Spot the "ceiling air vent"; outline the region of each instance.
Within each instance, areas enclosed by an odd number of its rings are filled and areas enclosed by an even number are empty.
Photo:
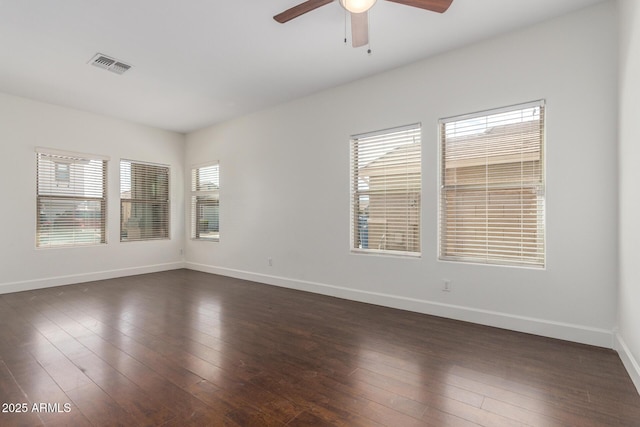
[[[131,66],[127,64],[120,62],[115,62],[115,63],[109,70],[117,74],[122,74],[131,68]]]
[[[120,61],[102,54],[97,53],[88,63],[97,67],[102,68],[117,74],[122,74],[131,68],[132,66]]]

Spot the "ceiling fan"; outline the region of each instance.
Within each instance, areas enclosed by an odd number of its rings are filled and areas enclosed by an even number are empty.
[[[351,19],[352,41],[353,47],[359,47],[368,44],[369,37],[368,24],[368,10],[375,4],[376,0],[338,0],[341,6],[350,13]],[[273,17],[278,23],[285,23],[306,13],[333,2],[335,0],[307,0]],[[453,0],[386,0],[435,12],[442,13],[448,9]]]

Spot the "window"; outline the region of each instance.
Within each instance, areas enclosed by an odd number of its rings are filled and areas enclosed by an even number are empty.
[[[533,103],[454,118],[440,120],[441,150],[440,231],[440,259],[470,262],[544,267],[544,157],[543,153],[544,127],[544,101],[538,101]]]
[[[106,243],[106,178],[108,158],[99,156],[65,152],[41,148],[36,148],[37,164],[37,219],[36,246],[41,248],[52,247],[85,245]]]
[[[121,241],[133,241],[163,239],[169,239],[169,166],[124,160],[120,161],[120,192],[121,204],[120,208],[121,234]]]
[[[220,187],[219,176],[219,163],[209,163],[192,169],[191,177],[191,238],[202,240],[218,241],[220,236],[219,223],[219,191]]]
[[[420,124],[403,127],[377,132],[353,136],[351,140],[351,246],[354,251],[389,253],[409,255],[420,255],[421,170],[421,149]]]

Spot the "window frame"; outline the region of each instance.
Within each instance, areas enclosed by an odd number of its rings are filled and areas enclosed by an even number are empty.
[[[440,119],[438,132],[439,136],[438,153],[439,162],[438,172],[438,260],[446,262],[459,262],[472,264],[541,269],[546,268],[546,142],[546,101],[542,99],[534,101]],[[536,233],[534,238],[536,242],[530,246],[537,246],[536,255],[528,258],[524,256],[510,260],[487,254],[485,257],[477,256],[467,256],[460,254],[446,254],[444,248],[445,242],[448,236],[443,236],[446,220],[444,202],[445,182],[445,145],[446,141],[445,124],[453,122],[485,118],[491,116],[519,112],[539,108],[539,126],[539,166],[535,166],[539,171],[539,182],[535,184],[525,184],[523,180],[511,187],[521,191],[520,200],[523,204],[523,189],[528,188],[530,196],[535,194],[535,227]],[[498,191],[505,191],[510,187],[506,184],[501,187],[497,186],[491,190]],[[491,184],[485,183],[487,189]],[[521,158],[520,163],[526,163]],[[525,210],[521,205],[521,212]],[[522,224],[524,224],[524,220],[521,216]],[[521,229],[526,228],[521,224]],[[522,247],[526,246],[521,242]],[[512,179],[512,183],[517,181]]]
[[[40,147],[35,147],[36,161],[35,167],[36,189],[36,224],[35,243],[36,249],[50,249],[107,245],[107,237],[108,165],[110,158],[107,156]],[[64,243],[54,242],[43,245],[43,235],[45,227],[42,220],[45,200],[51,203],[51,207],[57,203],[84,204],[99,202],[99,241],[93,240],[85,242],[76,240],[78,229],[85,229],[88,216],[78,217],[75,212],[89,212],[89,210],[81,210],[79,205],[74,205],[72,215],[63,220],[61,227],[67,231],[72,239]],[[90,178],[91,190],[96,191],[101,190],[101,196],[80,196],[69,194],[46,194],[45,189],[40,187],[51,186],[49,191],[53,191],[53,184],[58,188],[67,188],[69,192],[78,191],[72,187],[72,177],[81,171],[74,172],[73,163],[88,164],[92,162],[101,162],[99,174]],[[46,170],[51,177],[50,179],[42,179],[43,167],[40,160],[43,156],[48,158],[53,165],[50,170]],[[63,178],[61,175],[59,165],[66,165]],[[51,227],[55,226],[56,218],[54,218]],[[67,209],[61,214],[66,215]],[[100,182],[97,187],[96,182]]]
[[[119,195],[120,201],[119,205],[120,209],[120,243],[133,242],[167,240],[171,240],[171,165],[126,159],[120,159],[119,168],[120,174],[119,178],[120,188]],[[134,198],[132,189],[133,183],[129,181],[129,192],[133,194],[128,198],[123,198],[123,194],[127,191],[123,191],[123,164],[128,162],[130,169],[134,165],[138,165],[142,167],[157,168],[166,174],[166,198],[156,198],[152,197],[144,198]],[[155,236],[140,235],[140,237],[129,238],[129,230],[127,227],[127,238],[123,237],[125,229],[124,224],[125,210],[124,205],[127,201],[131,204],[131,210],[133,210],[134,204],[137,203],[141,206],[147,205],[154,209],[154,204],[163,207],[160,212],[164,212],[166,216],[166,222],[159,221],[160,225],[166,225],[159,228],[163,231],[161,235]],[[162,188],[158,191],[154,186],[152,192],[164,193]],[[131,170],[129,173],[130,180],[133,181]],[[151,221],[149,224],[154,225],[156,221]]]
[[[201,241],[218,242],[220,241],[220,161],[212,161],[191,166],[190,205],[190,236],[191,240]],[[210,200],[217,200],[218,214],[218,226],[217,235],[210,237],[201,237],[199,232],[200,226],[198,211],[198,197],[207,197],[207,196],[215,198]],[[200,169],[208,168],[216,166],[217,171],[215,174],[218,180],[218,185],[216,189],[204,190],[199,190],[197,183],[198,176]]]
[[[412,124],[352,135],[349,140],[350,218],[350,252],[356,254],[364,254],[420,258],[422,254],[422,183],[423,177],[422,164],[422,124],[417,122]],[[388,155],[392,155],[393,151],[401,147],[406,148],[405,159],[414,159],[406,167],[417,169],[417,179],[414,172],[406,172],[406,189],[395,189],[391,188],[385,192],[381,190],[375,191],[370,188],[365,191],[360,190],[359,178],[366,176],[370,178],[374,175],[362,175],[357,171],[365,168],[358,158],[358,153],[363,151],[359,145],[363,142],[372,142],[380,138],[390,139],[384,153],[378,152],[378,148],[373,149],[373,155],[380,155],[364,163],[370,165]],[[389,230],[388,222],[394,220],[393,207],[407,210],[407,218],[415,219],[416,224],[411,225],[411,220],[407,219],[404,237],[405,249],[383,248],[379,246],[384,242],[389,245],[387,234]],[[372,218],[372,212],[380,213],[380,209],[361,208],[360,196],[372,195],[377,194],[384,194],[384,212],[381,218]],[[363,209],[367,209],[366,240],[369,247],[371,236],[382,233],[376,248],[363,247],[360,235],[364,230],[360,213]],[[387,194],[404,197],[406,202],[399,205],[393,202],[394,206],[387,208]],[[404,143],[392,142],[393,136],[406,132],[406,138],[400,138]],[[372,233],[371,224],[385,224],[382,232],[375,232],[375,226]],[[402,227],[392,224],[391,231],[403,231]],[[390,244],[397,247],[402,246],[396,239]],[[398,183],[394,178],[389,178],[389,183]],[[389,175],[383,174],[386,183]],[[365,153],[364,156],[371,156],[372,153]],[[409,211],[413,205],[416,211]],[[408,153],[412,149],[417,153]],[[371,205],[371,198],[366,204]],[[412,142],[407,141],[412,138]]]

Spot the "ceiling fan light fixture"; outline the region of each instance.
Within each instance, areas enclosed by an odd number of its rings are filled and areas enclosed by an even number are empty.
[[[352,13],[363,13],[369,10],[376,2],[376,0],[338,0],[343,8]]]

